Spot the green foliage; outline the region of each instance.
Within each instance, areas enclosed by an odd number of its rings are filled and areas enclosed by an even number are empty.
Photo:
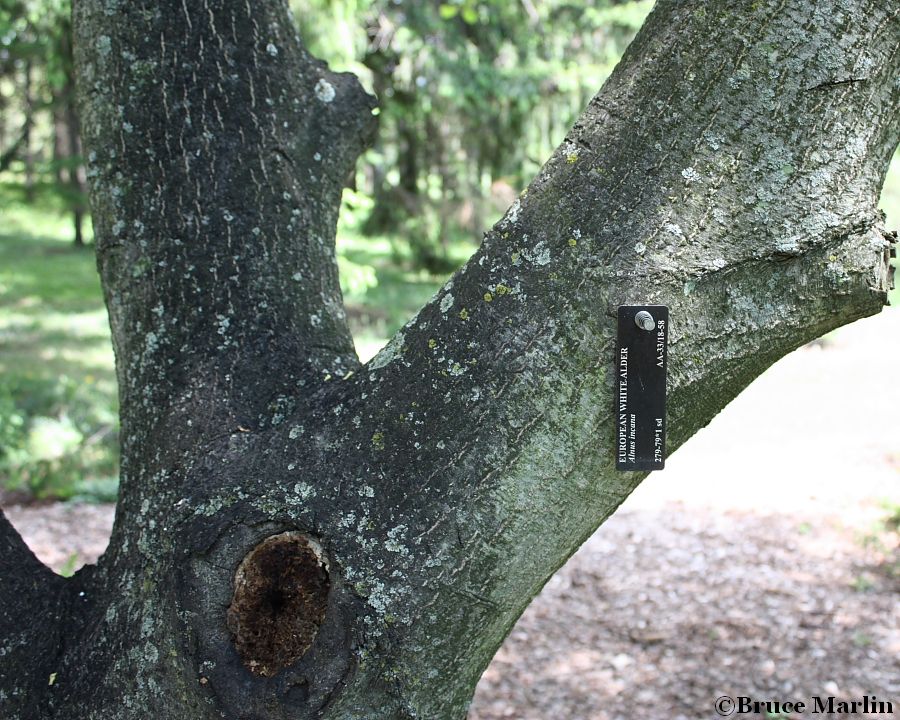
[[[900,534],[900,502],[893,502],[885,500],[882,504],[885,514],[881,522],[886,532],[891,532],[895,534]]]
[[[116,476],[117,423],[105,395],[88,385],[83,387],[64,375],[55,381],[43,378],[14,376],[0,385],[0,424],[4,425],[2,450],[0,454],[0,478],[9,490],[25,490],[37,497],[114,496],[116,491],[109,492],[109,479]]]
[[[377,275],[373,266],[364,262],[358,262],[348,255],[346,246],[339,243],[337,247],[337,260],[339,268],[341,287],[346,302],[362,302],[368,292],[376,287],[378,283]],[[371,211],[372,203],[371,199],[366,196],[349,189],[345,189],[343,194],[340,220],[342,228],[345,234],[355,232],[362,222],[366,214]]]
[[[364,360],[370,358],[401,325],[438,290],[446,277],[445,273],[436,275],[426,270],[414,266],[412,248],[406,240],[396,235],[368,235],[362,230],[367,213],[371,211],[373,200],[366,195],[345,189],[337,236],[337,254],[341,283],[351,328],[360,357]],[[454,265],[461,264],[476,249],[473,243],[461,239],[448,247],[450,263]]]
[[[338,69],[355,71],[379,98],[381,128],[377,145],[365,158],[356,185],[373,198],[373,208],[359,228],[367,234],[393,237],[396,257],[406,256],[414,268],[444,273],[454,265],[452,245],[462,239],[476,243],[543,162],[602,83],[652,6],[650,1],[616,3],[600,0],[585,7],[556,0],[510,3],[500,0],[448,0],[442,3],[405,2],[401,0],[350,1],[296,0],[292,2],[302,35],[312,51]]]
[[[25,415],[18,407],[14,397],[8,387],[4,384],[0,384],[0,462],[18,448],[24,445],[26,419]]]
[[[73,214],[76,242],[83,242],[81,226],[87,205],[74,95],[75,89],[70,0],[4,0],[0,5],[0,139],[0,174],[6,186],[18,186],[23,196],[30,202],[41,202],[48,193],[54,195],[54,203],[62,205]]]
[[[880,504],[882,511],[881,516],[875,521],[867,532],[859,536],[860,544],[875,555],[876,563],[873,568],[879,574],[895,580],[900,579],[900,501],[884,499]],[[853,584],[854,588],[860,591],[864,591],[872,587],[875,583],[871,574],[863,573],[854,580]]]
[[[37,210],[11,203],[8,193],[0,196],[0,210],[6,222],[0,235],[0,458],[0,482],[6,489],[23,490],[38,497],[114,497],[117,469],[117,400],[109,332],[92,254],[73,248],[63,220],[48,207]]]
[[[900,546],[900,502],[884,499],[879,503],[883,514],[873,525],[868,533],[863,536],[861,541],[863,545],[881,552],[889,552],[893,546]]]
[[[79,557],[77,551],[68,556],[66,560],[57,573],[63,577],[71,577],[74,573],[78,565],[78,561]]]

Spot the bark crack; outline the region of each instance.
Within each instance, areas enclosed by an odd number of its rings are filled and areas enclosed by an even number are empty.
[[[805,89],[805,92],[810,92],[820,90],[825,90],[837,87],[868,82],[869,78],[865,77],[855,78],[851,77],[845,79],[825,81]]]

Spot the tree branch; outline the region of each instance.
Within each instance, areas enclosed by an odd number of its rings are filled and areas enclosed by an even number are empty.
[[[369,663],[337,701],[340,707],[382,706],[382,717],[460,717],[481,672],[528,601],[559,566],[631,492],[644,475],[614,471],[613,353],[617,304],[662,303],[671,307],[669,452],[677,448],[775,360],[834,327],[879,311],[887,297],[889,248],[876,207],[880,184],[900,134],[899,27],[883,4],[863,1],[850,12],[797,0],[762,4],[660,1],[613,76],[536,179],[485,239],[479,251],[362,372],[330,391],[333,405],[315,416],[299,416],[265,445],[264,455],[291,459],[267,475],[280,489],[267,488],[248,504],[258,510],[271,505],[328,539],[336,560],[369,603],[369,615],[360,621]],[[812,94],[803,91],[824,77],[855,74],[864,64],[870,82]],[[307,469],[330,468],[320,480]]]
[[[58,650],[63,614],[60,607],[64,579],[54,573],[37,559],[8,520],[0,510],[0,687],[4,689],[0,704],[9,717],[33,717],[37,707],[37,698],[45,692]]]
[[[327,374],[344,375],[358,364],[344,314],[334,255],[334,230],[343,181],[374,130],[373,101],[350,74],[334,74],[301,47],[283,1],[255,2],[141,2],[116,5],[85,0],[76,5],[77,64],[100,270],[112,326],[125,432],[147,431],[181,403],[211,417],[210,425],[256,428],[272,422],[287,394],[295,398],[306,384]]]

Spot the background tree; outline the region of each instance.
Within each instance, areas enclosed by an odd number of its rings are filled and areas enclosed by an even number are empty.
[[[415,3],[297,0],[291,5],[304,22],[299,23],[303,38],[314,55],[330,59],[339,69],[352,69],[379,98],[380,129],[372,150],[364,154],[355,183],[375,200],[364,225],[367,234],[387,234],[394,238],[398,255],[409,245],[412,264],[435,272],[456,268],[450,244],[460,238],[480,240],[486,217],[498,217],[538,169],[602,83],[651,8],[652,2],[596,3],[586,7],[557,1],[524,4],[504,2]]]
[[[69,0],[7,0],[0,5],[0,86],[4,85],[0,98],[4,111],[0,123],[0,142],[0,174],[8,171],[4,190],[21,190],[27,203],[35,203],[38,195],[51,195],[53,204],[71,212],[74,243],[78,246],[84,245],[85,183],[75,102],[75,82],[72,49],[71,6]]]
[[[122,415],[122,489],[110,549],[100,563],[64,581],[38,563],[5,520],[1,523],[2,710],[13,717],[199,717],[460,718],[484,666],[531,597],[579,544],[620,504],[643,476],[613,471],[612,357],[617,304],[662,301],[672,308],[669,443],[674,450],[775,359],[828,329],[881,309],[889,282],[889,244],[874,203],[900,131],[897,15],[879,3],[660,1],[612,76],[529,186],[485,237],[478,252],[369,364],[360,367],[346,326],[333,254],[334,228],[343,181],[373,132],[372,102],[352,77],[330,72],[302,49],[282,3],[81,3],[75,8],[76,56],[100,267],[116,351]]]

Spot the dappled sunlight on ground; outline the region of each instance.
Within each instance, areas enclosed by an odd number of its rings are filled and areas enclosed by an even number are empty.
[[[844,523],[863,525],[882,513],[878,500],[900,497],[900,384],[897,377],[900,354],[900,308],[888,308],[877,316],[858,321],[782,359],[739,396],[667,461],[666,471],[651,474],[626,503],[627,508],[654,508],[670,502],[720,509],[750,509],[788,514],[798,512],[839,515]]]

